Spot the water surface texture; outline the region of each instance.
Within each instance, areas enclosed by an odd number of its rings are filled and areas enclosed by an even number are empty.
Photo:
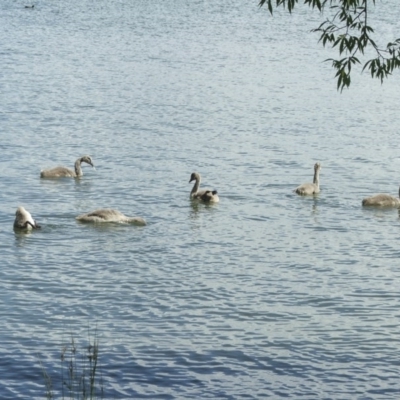
[[[97,329],[100,346],[100,362],[106,399],[398,399],[400,395],[399,289],[400,221],[398,210],[361,209],[361,198],[380,192],[397,195],[400,182],[399,121],[400,80],[398,71],[382,85],[356,70],[351,89],[338,94],[333,70],[323,60],[337,55],[324,50],[310,31],[322,21],[317,14],[310,16],[302,6],[291,16],[280,11],[272,18],[253,1],[173,1],[37,0],[33,9],[26,9],[27,0],[1,0],[0,8],[1,69],[0,74],[0,260],[0,399],[41,399],[46,396],[40,361],[53,380],[57,399],[60,395],[60,353],[71,332],[80,346],[85,346],[89,330]],[[115,225],[106,227],[82,225],[75,220],[76,215],[107,206],[147,219],[147,227]],[[400,36],[400,9],[393,0],[378,4],[374,17],[379,36],[387,40]],[[97,169],[83,164],[83,179],[40,180],[40,169],[60,165],[72,167],[76,157],[90,153]],[[214,205],[191,204],[189,177],[194,170],[202,174],[202,186],[218,190],[221,203]],[[22,204],[43,227],[31,234],[15,234],[12,228],[15,210]],[[301,183],[311,181],[315,161],[321,162],[321,193],[315,197],[298,197],[292,190]]]

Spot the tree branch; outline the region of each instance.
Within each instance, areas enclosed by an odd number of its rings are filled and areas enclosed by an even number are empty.
[[[336,11],[331,19],[327,18],[320,26],[312,30],[312,32],[320,32],[319,40],[324,46],[328,45],[332,48],[337,47],[339,55],[347,55],[339,60],[330,58],[324,61],[330,61],[336,71],[337,89],[341,91],[346,87],[350,87],[352,65],[361,64],[360,60],[355,56],[359,54],[364,55],[367,48],[372,48],[377,57],[365,61],[362,70],[369,70],[372,78],[379,78],[381,82],[396,69],[400,68],[400,38],[388,43],[385,48],[380,48],[371,37],[374,32],[373,28],[368,25],[368,1],[375,5],[375,0],[302,0],[304,4],[309,6],[312,10],[316,9],[322,13],[327,9]],[[274,8],[283,7],[292,13],[299,0],[260,0],[259,4],[260,8],[266,4],[272,16]]]

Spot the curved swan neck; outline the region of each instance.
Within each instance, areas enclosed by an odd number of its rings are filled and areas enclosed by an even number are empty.
[[[82,158],[78,158],[75,163],[75,170],[76,176],[82,176],[83,174],[81,166]]]
[[[195,183],[190,193],[190,194],[192,197],[198,192],[201,180],[200,174],[195,172],[194,171],[191,175],[189,182],[190,184],[194,179],[195,181]]]
[[[201,181],[200,177],[196,177],[195,179],[195,183],[191,191],[191,194],[197,193],[198,190],[200,185],[200,181]]]

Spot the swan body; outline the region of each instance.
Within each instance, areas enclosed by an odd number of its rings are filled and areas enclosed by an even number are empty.
[[[218,192],[216,190],[212,191],[210,190],[206,190],[205,193],[200,196],[200,199],[205,202],[219,202]]]
[[[362,205],[365,206],[391,207],[400,207],[400,187],[399,189],[399,198],[397,198],[387,194],[379,194],[366,198],[362,200]]]
[[[117,210],[111,209],[99,209],[94,211],[84,214],[77,216],[76,219],[81,222],[90,223],[129,223],[143,226],[146,225],[146,221],[140,217],[128,217],[123,214]]]
[[[18,207],[16,211],[16,215],[14,223],[14,229],[17,230],[26,230],[39,229],[40,227],[32,217],[31,215],[24,207],[20,206],[21,207]]]
[[[316,194],[320,192],[319,181],[319,175],[321,167],[321,165],[318,161],[314,166],[314,176],[313,183],[305,183],[297,187],[294,191],[299,195],[311,195]]]
[[[81,166],[81,163],[84,162],[94,167],[91,157],[88,154],[77,159],[75,163],[74,170],[70,169],[66,167],[60,166],[50,169],[41,171],[40,176],[42,178],[56,178],[69,177],[78,178],[84,175],[83,174]]]
[[[190,193],[190,195],[191,199],[204,201],[205,202],[219,202],[219,197],[216,190],[212,191],[208,189],[199,190],[201,179],[200,173],[194,172],[191,175],[189,182],[195,181],[194,185]]]

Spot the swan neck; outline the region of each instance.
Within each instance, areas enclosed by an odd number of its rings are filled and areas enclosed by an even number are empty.
[[[319,187],[319,169],[316,169],[314,173],[313,183],[318,187]]]
[[[80,158],[76,160],[75,165],[75,170],[76,176],[81,176],[83,175],[81,165],[81,158]]]
[[[200,178],[196,178],[195,184],[194,185],[191,191],[191,195],[192,195],[198,192],[198,191],[200,184]]]

